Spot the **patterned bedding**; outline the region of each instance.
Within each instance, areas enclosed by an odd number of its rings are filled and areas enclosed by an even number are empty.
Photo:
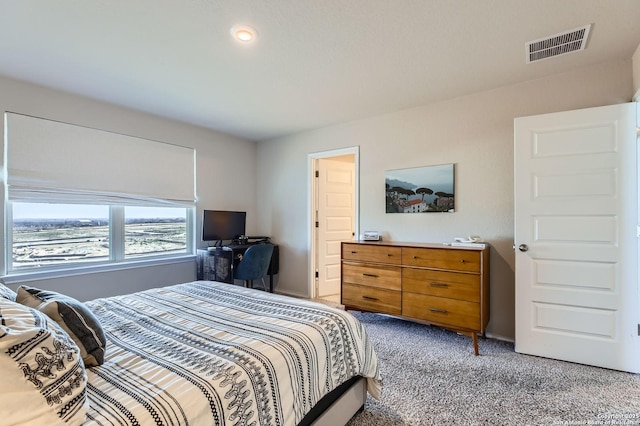
[[[296,425],[323,396],[353,376],[367,376],[369,393],[378,399],[381,389],[377,359],[363,327],[354,317],[344,311],[316,303],[210,281],[198,281],[190,283],[86,302],[103,325],[108,341],[105,364],[87,369],[89,408],[86,425]]]

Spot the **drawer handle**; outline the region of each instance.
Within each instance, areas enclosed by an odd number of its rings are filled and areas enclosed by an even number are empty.
[[[441,313],[445,314],[449,311],[446,310],[434,308],[429,308],[429,311],[437,313]]]
[[[430,282],[430,286],[437,287],[448,287],[449,285],[449,284],[434,282]]]
[[[378,301],[379,299],[374,297],[363,295],[362,298],[366,300],[374,301]]]
[[[361,275],[374,278],[378,278],[378,275],[368,273],[364,273]]]
[[[358,252],[354,251],[351,251],[351,254],[355,254]]]
[[[460,260],[461,263],[465,263],[465,260],[463,259]]]
[[[414,260],[419,258],[417,257],[419,256],[415,256],[414,254],[413,258]]]

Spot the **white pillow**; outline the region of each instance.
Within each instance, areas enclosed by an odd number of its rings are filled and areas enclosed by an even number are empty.
[[[52,320],[42,313],[34,309],[0,297],[0,423],[14,425],[46,426],[56,424],[81,425],[85,420],[88,403],[86,396],[87,375],[78,347],[68,335]]]
[[[6,286],[4,284],[1,279],[0,281],[0,297],[14,301],[15,301],[17,296],[16,292],[15,292]]]

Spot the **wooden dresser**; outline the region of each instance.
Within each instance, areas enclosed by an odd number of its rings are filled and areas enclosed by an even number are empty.
[[[475,354],[479,353],[477,336],[480,332],[484,337],[489,318],[489,248],[452,247],[441,244],[402,243],[392,242],[347,242],[341,246],[342,272],[341,300],[345,308],[387,314],[436,325],[468,335],[473,339]]]

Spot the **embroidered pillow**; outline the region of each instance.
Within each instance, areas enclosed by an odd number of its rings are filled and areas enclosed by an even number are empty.
[[[0,374],[2,386],[0,386],[0,423],[15,425],[51,425],[56,424],[81,425],[85,420],[88,403],[86,396],[87,375],[77,345],[55,322],[39,311],[0,297]]]
[[[17,294],[17,302],[35,308],[44,313],[61,326],[75,342],[80,349],[83,360],[86,366],[97,366],[103,364],[106,345],[106,338],[103,330],[97,318],[84,304],[71,297],[55,292],[24,286],[19,286]]]
[[[14,301],[16,300],[16,293],[11,289],[5,286],[3,282],[0,279],[0,297],[2,297],[9,300]]]

